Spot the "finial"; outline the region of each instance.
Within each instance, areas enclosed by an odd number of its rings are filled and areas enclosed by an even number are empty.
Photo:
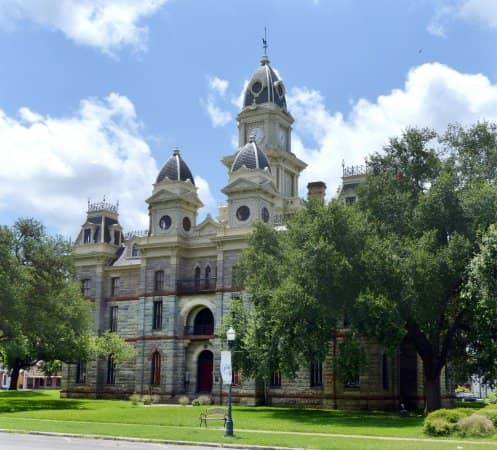
[[[180,154],[180,151],[178,147],[175,147],[173,150],[173,155],[176,156]]]
[[[264,27],[264,38],[262,38],[264,52],[264,56],[268,57],[267,56],[267,47],[268,49],[267,40],[267,29],[268,28]]]

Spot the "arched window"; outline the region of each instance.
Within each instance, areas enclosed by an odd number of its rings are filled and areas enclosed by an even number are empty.
[[[201,268],[197,266],[195,269],[194,282],[194,286],[197,291],[200,288]]]
[[[86,364],[84,361],[80,361],[77,363],[76,370],[76,381],[75,379],[76,384],[82,384],[86,383]]]
[[[139,255],[139,253],[138,248],[136,243],[135,242],[132,246],[132,252],[131,256],[134,257],[138,257]]]
[[[383,352],[382,359],[382,386],[384,390],[388,390],[389,388],[389,379],[388,366],[388,362],[387,355]]]
[[[155,351],[152,356],[151,367],[151,385],[160,385],[160,381],[161,361],[161,356],[159,352]]]
[[[211,275],[211,267],[209,266],[207,266],[205,270],[205,288],[208,289],[210,288],[210,284],[211,280],[210,281]]]

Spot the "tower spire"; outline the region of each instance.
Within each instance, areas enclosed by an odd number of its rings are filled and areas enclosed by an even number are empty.
[[[268,28],[264,27],[264,38],[262,38],[263,47],[264,51],[264,55],[267,59],[267,50],[268,46],[267,41],[267,29]]]

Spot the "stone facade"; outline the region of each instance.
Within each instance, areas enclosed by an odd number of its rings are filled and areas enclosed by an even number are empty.
[[[242,294],[233,283],[233,268],[243,250],[247,247],[253,224],[259,220],[280,225],[304,203],[297,195],[299,174],[307,166],[291,152],[291,127],[294,119],[287,110],[283,84],[264,57],[246,89],[244,105],[238,117],[240,151],[222,159],[228,170],[227,184],[223,191],[227,197],[227,205],[220,208],[218,220],[209,217],[197,225],[197,211],[202,206],[190,171],[177,149],[165,164],[153,185],[151,197],[147,201],[150,219],[149,230],[125,236],[119,223],[117,207],[104,202],[88,205],[87,217],[74,246],[74,255],[83,293],[93,304],[95,333],[113,330],[136,347],[136,360],[116,366],[111,359],[85,362],[64,366],[62,395],[69,397],[126,398],[133,393],[156,393],[163,402],[176,402],[181,395],[196,396],[206,392],[218,403],[226,401],[227,387],[220,384],[220,353],[223,348],[223,317],[229,310],[231,299]],[[265,399],[275,405],[286,404],[347,408],[397,408],[401,400],[418,406],[422,401],[421,362],[407,345],[393,356],[373,342],[365,342],[368,349],[368,371],[346,387],[334,378],[333,359],[340,341],[347,332],[346,326],[331,342],[329,356],[325,361],[311,364],[292,381],[275,373]],[[234,402],[259,405],[265,398],[265,390],[259,381],[246,379],[241,375],[234,378]],[[349,202],[355,187],[365,173],[351,173],[347,180],[344,173],[343,199]],[[310,194],[324,201],[324,182],[309,185]]]

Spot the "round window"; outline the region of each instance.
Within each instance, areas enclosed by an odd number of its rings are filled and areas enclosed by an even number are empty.
[[[262,85],[261,82],[257,81],[255,82],[254,82],[251,89],[254,94],[258,94],[262,89]]]
[[[263,222],[267,223],[268,221],[269,223],[269,218],[270,218],[268,209],[265,207],[263,207],[261,211],[261,215]]]
[[[159,221],[159,225],[162,230],[166,230],[170,228],[172,223],[171,217],[168,215],[164,215],[166,216],[162,216]]]
[[[183,220],[183,229],[186,231],[190,231],[191,227],[191,222],[189,218],[188,217],[184,217]]]
[[[245,221],[249,218],[250,214],[250,208],[244,205],[239,207],[236,212],[236,216],[239,221]]]

